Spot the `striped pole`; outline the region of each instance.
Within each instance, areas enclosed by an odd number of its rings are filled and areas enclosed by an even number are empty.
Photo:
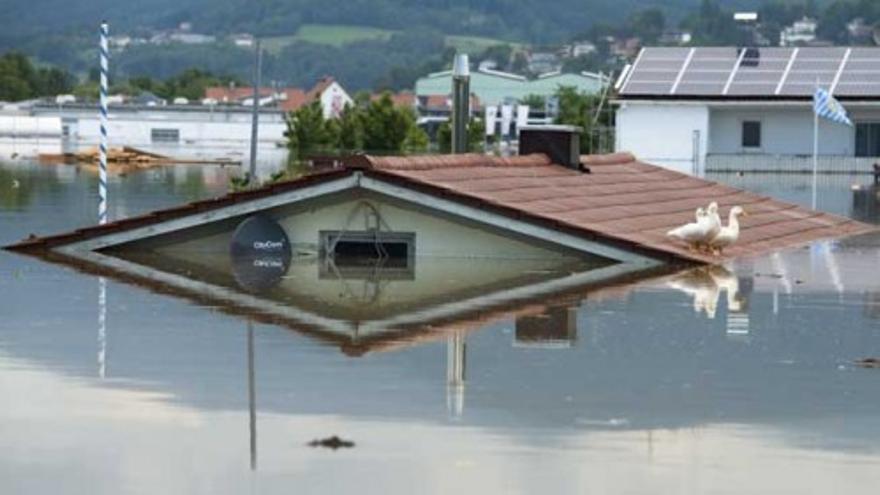
[[[109,30],[107,21],[102,21],[100,28],[100,144],[99,148],[100,152],[99,175],[99,197],[98,216],[99,224],[105,224],[107,220],[107,149],[108,140],[107,135],[108,105],[107,101],[108,97],[108,84],[109,50],[108,40]]]

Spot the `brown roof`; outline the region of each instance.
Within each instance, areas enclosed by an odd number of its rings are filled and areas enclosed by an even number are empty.
[[[234,102],[253,97],[253,87],[232,87],[218,86],[216,87],[207,87],[205,90],[205,98],[210,98],[222,102]],[[259,93],[261,97],[271,95],[275,89],[268,87],[261,87]]]
[[[418,102],[419,106],[427,110],[451,110],[452,100],[452,96],[448,94],[432,94],[428,95],[420,95],[418,98]],[[479,99],[475,94],[471,94],[470,108],[475,111],[481,109],[481,103]]]
[[[285,111],[293,111],[314,100],[308,96],[304,90],[297,88],[282,88],[276,89],[267,87],[263,87],[258,91],[261,97],[269,96],[275,93],[280,93],[284,95],[284,98],[278,102],[278,107]],[[205,97],[213,99],[219,102],[239,102],[253,97],[253,87],[237,87],[233,88],[225,87],[209,87],[205,89]]]
[[[582,163],[590,168],[590,174],[554,164],[543,154],[504,158],[480,155],[439,155],[404,157],[359,156],[351,160],[350,166],[215,199],[195,203],[56,236],[29,239],[9,248],[20,250],[39,250],[155,223],[307,186],[346,175],[357,169],[370,176],[526,221],[671,261],[716,262],[718,258],[689,252],[684,245],[664,236],[670,228],[692,221],[695,208],[717,200],[725,219],[729,207],[741,204],[751,215],[743,221],[740,241],[725,251],[725,258],[756,255],[820,239],[873,231],[875,227],[842,217],[809,210],[764,196],[637,161],[631,154],[622,154],[582,157]]]
[[[544,154],[506,159],[474,156],[370,157],[373,167],[413,182],[422,183],[553,223],[560,227],[680,259],[701,262],[716,262],[716,258],[689,252],[684,245],[667,238],[665,233],[676,226],[692,221],[695,209],[712,201],[718,202],[724,220],[731,206],[740,205],[751,215],[743,220],[740,241],[725,251],[725,257],[751,256],[819,239],[872,231],[875,227],[846,218],[810,210],[764,196],[637,161],[630,153],[583,157],[581,161],[592,173],[584,173],[554,165]]]
[[[316,99],[320,98],[320,96],[329,86],[335,82],[334,78],[329,76],[325,76],[317,82],[306,94],[309,101],[312,101]]]
[[[410,91],[402,91],[398,93],[390,93],[390,96],[395,106],[404,107],[414,107],[416,104],[416,97],[414,93]],[[382,98],[385,93],[373,93],[370,97],[371,101],[376,101]]]
[[[286,98],[280,102],[280,108],[285,111],[293,111],[298,109],[304,105],[311,102],[303,90],[296,88],[288,88],[284,90]]]

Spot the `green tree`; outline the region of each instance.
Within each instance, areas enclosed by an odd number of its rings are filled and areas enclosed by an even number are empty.
[[[337,121],[331,121],[336,128],[337,140],[337,145],[340,150],[349,152],[363,149],[364,145],[364,123],[363,125],[364,113],[362,106],[346,104]]]
[[[53,95],[66,94],[71,92],[75,84],[75,80],[73,76],[67,72],[52,66],[51,68],[43,68],[38,71],[38,86],[35,88],[37,95],[42,95],[49,96]]]
[[[468,123],[468,152],[483,152],[483,144],[485,137],[485,124],[482,120],[472,116]],[[450,121],[445,121],[438,127],[436,136],[439,153],[451,153],[452,141],[452,129]]]
[[[628,26],[635,35],[640,37],[645,43],[655,43],[662,33],[665,27],[665,17],[661,9],[655,8],[651,8],[638,11],[632,14],[628,20]]]
[[[546,102],[545,97],[540,95],[534,94],[529,94],[519,100],[519,104],[527,105],[533,109],[544,109]]]
[[[416,125],[412,125],[409,130],[403,144],[403,151],[406,153],[421,153],[427,151],[430,143],[429,137],[425,131]]]
[[[293,155],[300,159],[309,154],[319,152],[325,152],[336,148],[338,136],[333,127],[324,117],[320,101],[317,100],[288,114],[286,121],[287,128],[284,134],[287,141],[287,145]]]
[[[395,106],[389,93],[384,93],[380,98],[370,103],[365,110],[363,120],[363,130],[364,148],[369,152],[392,153],[399,153],[404,151],[404,144],[412,128],[416,126],[414,113],[410,109]]]
[[[51,96],[70,92],[73,85],[73,77],[65,71],[55,68],[36,68],[24,54],[17,52],[8,52],[0,57],[0,100],[16,101],[43,96]]]
[[[575,126],[582,128],[580,139],[581,154],[605,152],[613,141],[610,134],[613,127],[613,115],[606,104],[600,108],[600,96],[579,92],[573,87],[560,87],[556,94],[559,100],[559,113],[554,123]]]
[[[153,89],[143,89],[148,91],[152,91],[158,95],[169,100],[178,97],[183,97],[192,100],[198,100],[204,97],[205,89],[212,86],[227,86],[231,82],[241,85],[241,81],[229,76],[216,76],[210,72],[194,68],[190,68],[185,70],[174,76],[164,81],[164,83],[153,86]],[[145,83],[146,81],[142,79],[139,82]]]

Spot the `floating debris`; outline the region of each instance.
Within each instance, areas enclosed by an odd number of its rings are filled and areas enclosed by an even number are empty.
[[[334,450],[341,448],[353,448],[356,444],[352,441],[344,440],[335,435],[334,436],[322,439],[317,439],[308,443],[308,446],[312,447],[316,447],[328,448]]]
[[[228,159],[183,159],[170,157],[131,147],[125,146],[121,148],[110,148],[107,153],[107,162],[111,169],[123,172],[169,165],[186,164],[201,164],[240,165],[241,162]],[[39,160],[44,163],[70,163],[98,167],[100,157],[97,147],[78,152],[55,154],[39,154]]]
[[[870,357],[872,358],[865,358],[856,360],[854,364],[859,367],[865,368],[876,369],[880,369],[880,358],[876,358]]]
[[[14,189],[19,189],[20,187],[20,182],[18,181],[19,180],[13,179],[11,183],[11,188]]]

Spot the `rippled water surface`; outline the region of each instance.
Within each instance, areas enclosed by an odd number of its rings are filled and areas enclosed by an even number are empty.
[[[870,235],[791,250],[718,268],[654,277],[629,285],[525,296],[499,307],[471,309],[481,295],[453,290],[458,276],[441,266],[427,285],[437,285],[443,297],[415,298],[410,287],[433,268],[428,261],[411,277],[349,277],[337,292],[349,307],[411,296],[414,302],[395,309],[389,324],[369,334],[325,299],[294,296],[272,299],[271,318],[246,309],[264,300],[227,286],[223,294],[189,293],[107,277],[103,327],[99,277],[71,267],[0,251],[0,493],[610,493],[869,493],[880,484],[880,370],[855,367],[854,360],[880,355],[880,236]],[[0,165],[0,244],[92,224],[94,217],[95,176],[74,167],[13,162]],[[111,179],[111,215],[117,218],[225,192],[227,169],[180,166]],[[819,179],[819,208],[878,224],[878,194],[867,177],[832,176]],[[809,177],[777,175],[727,176],[719,180],[803,204],[811,202]],[[531,286],[567,267],[523,267],[528,276],[485,289],[495,295]],[[335,450],[307,446],[310,441],[335,435],[355,445]]]

